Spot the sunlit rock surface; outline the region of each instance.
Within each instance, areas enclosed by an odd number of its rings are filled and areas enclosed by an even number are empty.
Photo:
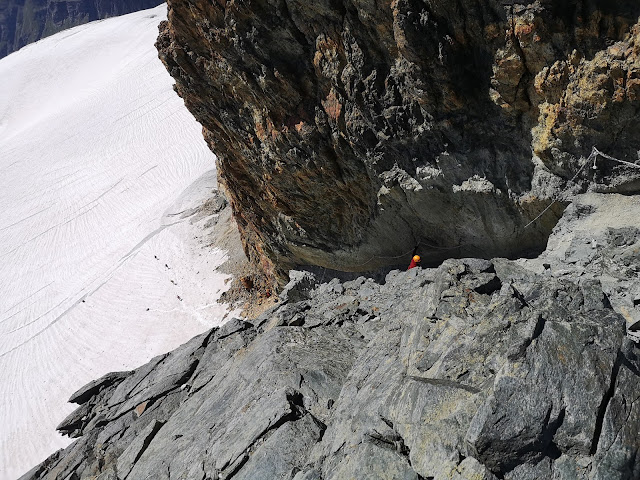
[[[459,256],[517,256],[543,250],[547,237],[563,208],[558,203],[532,224],[551,199],[567,194],[565,187],[586,188],[588,181],[607,191],[637,191],[638,171],[607,160],[596,171],[585,170],[569,185],[593,146],[624,160],[637,161],[638,115],[638,21],[640,6],[636,1],[539,1],[510,5],[493,0],[372,2],[360,0],[318,1],[233,1],[169,0],[169,23],[163,24],[157,47],[189,110],[203,124],[205,138],[218,157],[219,175],[226,186],[250,257],[282,283],[290,266],[310,264],[346,271],[364,271],[407,262],[415,247],[428,263]]]
[[[342,480],[346,479],[521,480],[560,478],[566,480],[634,480],[640,477],[640,350],[626,331],[623,299],[612,295],[611,275],[618,275],[627,291],[637,291],[640,280],[632,271],[640,259],[640,229],[633,227],[640,205],[634,198],[616,209],[611,195],[589,195],[572,204],[556,229],[546,254],[535,260],[475,259],[447,260],[438,268],[390,272],[382,285],[364,277],[351,281],[322,283],[308,275],[295,275],[281,304],[251,323],[237,319],[196,338],[168,355],[160,356],[135,371],[109,375],[82,388],[70,400],[82,405],[57,428],[79,440],[28,474],[24,479],[84,478],[233,479]],[[616,218],[612,227],[602,223],[605,216]]]

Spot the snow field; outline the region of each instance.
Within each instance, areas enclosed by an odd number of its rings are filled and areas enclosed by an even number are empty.
[[[0,310],[0,479],[14,479],[69,442],[55,432],[55,426],[75,408],[66,402],[71,393],[89,381],[111,371],[131,369],[222,322],[228,310],[215,302],[225,287],[226,276],[214,271],[226,259],[223,251],[205,248],[205,220],[179,213],[200,206],[215,187],[214,158],[202,139],[201,130],[172,89],[172,81],[159,60],[154,46],[158,24],[166,15],[166,5],[149,10],[77,27],[28,46],[0,61]]]

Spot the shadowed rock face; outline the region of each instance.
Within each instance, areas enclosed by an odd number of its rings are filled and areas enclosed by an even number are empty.
[[[169,0],[169,22],[162,25],[157,48],[188,108],[203,126],[204,136],[218,158],[219,173],[231,199],[249,257],[282,281],[288,268],[296,264],[313,264],[345,271],[361,271],[406,261],[415,247],[429,261],[455,256],[514,256],[542,247],[560,212],[559,204],[527,229],[523,227],[536,217],[579,169],[579,156],[587,156],[594,144],[621,158],[636,158],[638,126],[638,20],[640,5],[634,1],[607,1],[527,2],[509,7],[493,0],[396,0],[384,3],[364,0],[264,0],[242,1]],[[620,178],[612,163],[599,169],[597,182],[632,191],[637,174]]]
[[[95,20],[121,15],[157,6],[163,0],[1,0],[0,5],[0,58],[28,44],[65,29]]]

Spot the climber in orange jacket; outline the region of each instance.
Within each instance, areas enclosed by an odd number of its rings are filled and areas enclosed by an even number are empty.
[[[408,268],[408,270],[420,266],[421,258],[419,255],[414,255],[412,258],[412,259]]]

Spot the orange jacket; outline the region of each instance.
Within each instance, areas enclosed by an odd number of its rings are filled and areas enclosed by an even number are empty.
[[[416,267],[420,266],[420,263],[418,262],[416,262],[412,259],[409,266],[407,270],[409,270]]]

